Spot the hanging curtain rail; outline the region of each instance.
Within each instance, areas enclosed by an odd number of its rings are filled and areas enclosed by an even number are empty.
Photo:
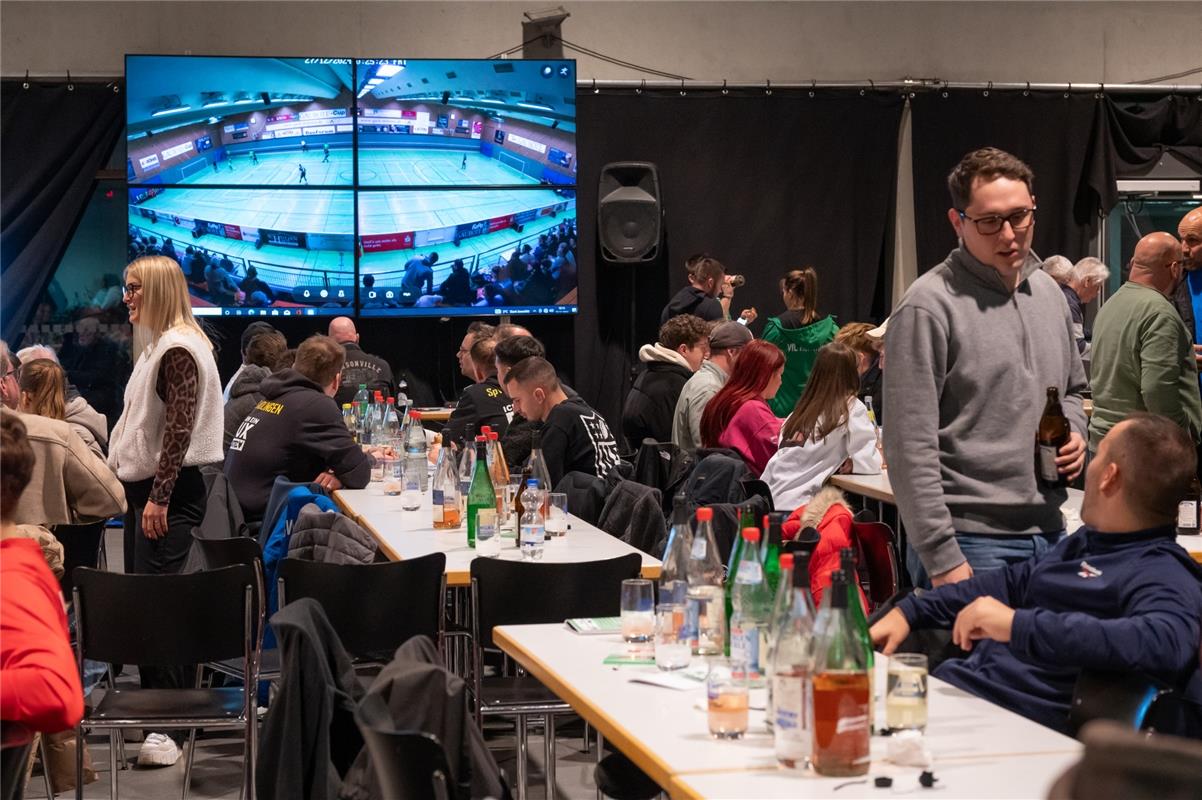
[[[965,90],[1099,92],[1122,94],[1202,93],[1202,84],[1132,84],[1009,82],[950,82],[930,79],[893,81],[815,81],[807,82],[766,80],[757,82],[646,80],[603,80],[581,79],[577,81],[577,91],[600,90],[678,90],[683,91],[760,90],[767,93],[776,90],[849,89],[923,92],[950,89]]]

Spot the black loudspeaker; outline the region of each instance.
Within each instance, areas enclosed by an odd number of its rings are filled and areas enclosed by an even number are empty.
[[[603,258],[613,263],[636,263],[652,261],[659,255],[663,234],[663,211],[660,199],[660,186],[656,165],[648,162],[613,162],[602,167],[599,183],[598,234]]]

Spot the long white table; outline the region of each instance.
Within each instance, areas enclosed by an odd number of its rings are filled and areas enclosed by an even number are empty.
[[[618,635],[580,636],[560,624],[497,627],[493,639],[511,657],[565,701],[673,797],[883,797],[893,791],[849,786],[832,795],[833,788],[854,778],[827,778],[784,771],[777,767],[762,711],[750,711],[749,734],[739,741],[717,741],[708,736],[703,683],[683,692],[629,681],[633,676],[658,673],[655,667],[609,667],[602,663],[606,656],[624,650]],[[1082,746],[1074,740],[931,677],[929,685],[929,722],[925,738],[934,758],[933,771],[950,798],[1044,797],[1051,779],[1077,760]],[[873,736],[873,766],[869,776],[891,775],[897,790],[917,786],[918,768],[898,767],[883,761],[887,739]],[[883,720],[886,658],[879,656],[876,676],[877,718]]]
[[[888,470],[884,470],[881,474],[871,475],[848,474],[832,476],[831,482],[843,490],[864,496],[882,503],[896,505]],[[1060,507],[1065,519],[1066,530],[1071,533],[1078,529],[1081,524],[1080,513],[1084,495],[1081,490],[1068,488],[1066,502]],[[1177,543],[1197,561],[1202,563],[1202,536],[1178,536]]]
[[[401,509],[401,497],[384,495],[381,483],[372,483],[363,490],[337,490],[332,496],[341,510],[361,525],[375,537],[384,553],[392,560],[411,559],[440,551],[447,556],[446,575],[448,587],[465,587],[470,585],[470,564],[478,552],[467,546],[466,526],[448,530],[434,530],[430,494],[426,492],[421,508],[413,512]],[[569,530],[566,536],[554,538],[545,543],[543,562],[568,563],[616,558],[633,552],[642,555],[642,576],[657,579],[662,562],[574,516],[569,515]],[[520,560],[516,538],[504,538],[500,558],[507,560]]]

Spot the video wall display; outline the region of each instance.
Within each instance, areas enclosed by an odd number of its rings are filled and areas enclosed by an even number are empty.
[[[379,316],[575,313],[577,287],[575,65],[572,61],[199,57],[130,55],[126,63],[129,255],[162,254],[176,258],[185,274],[196,313],[257,316],[348,314]]]

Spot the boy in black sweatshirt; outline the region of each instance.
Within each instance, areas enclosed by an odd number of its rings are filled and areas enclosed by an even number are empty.
[[[297,349],[294,367],[280,371],[264,379],[260,385],[263,398],[240,424],[230,444],[224,469],[248,521],[261,521],[276,477],[281,475],[294,482],[317,482],[328,490],[365,488],[370,478],[371,460],[355,442],[332,398],[340,385],[345,349],[328,336],[313,335]]]
[[[1202,597],[1202,567],[1174,540],[1177,504],[1186,494],[1195,470],[1195,447],[1186,434],[1168,418],[1142,413],[1130,415],[1108,433],[1088,468],[1081,516],[1084,526],[1040,557],[922,593],[909,595],[871,628],[872,641],[891,654],[914,628],[952,628],[954,642],[971,653],[967,658],[946,661],[933,672],[938,678],[1065,733],[1074,685],[1082,669],[1141,673],[1182,687],[1198,668]]]

